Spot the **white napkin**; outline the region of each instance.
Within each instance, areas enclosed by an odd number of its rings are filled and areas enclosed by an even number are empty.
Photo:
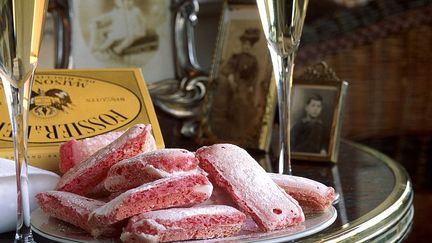
[[[14,231],[16,227],[16,207],[17,201],[16,196],[15,165],[13,161],[1,158],[0,159],[0,208],[1,212],[0,227],[0,233],[11,231]],[[52,172],[34,167],[30,166],[28,167],[29,185],[29,190],[30,210],[37,208],[37,203],[35,197],[36,194],[40,192],[51,190],[55,187],[60,177],[56,174]]]

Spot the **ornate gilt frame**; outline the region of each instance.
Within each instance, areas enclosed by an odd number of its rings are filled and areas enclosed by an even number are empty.
[[[340,134],[342,125],[344,105],[348,87],[348,82],[344,81],[337,77],[334,71],[329,68],[325,62],[320,63],[307,68],[304,73],[293,79],[293,90],[296,86],[300,86],[313,89],[336,89],[336,95],[331,122],[330,133],[327,150],[326,154],[302,152],[297,152],[291,151],[291,158],[293,159],[313,161],[326,161],[337,162],[340,139]]]

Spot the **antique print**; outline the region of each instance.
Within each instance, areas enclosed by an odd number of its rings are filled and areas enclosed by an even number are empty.
[[[103,0],[85,1],[72,1],[75,16],[73,25],[74,33],[79,33],[72,38],[74,67],[112,67],[125,66],[142,67],[146,81],[152,82],[175,76],[172,61],[166,57],[172,57],[169,1],[147,0]],[[162,65],[166,66],[163,71],[158,71]]]
[[[246,147],[267,150],[271,126],[273,119],[275,95],[274,86],[272,79],[272,67],[256,6],[252,5],[229,6],[225,16],[228,21],[222,23],[211,76],[211,100],[208,111],[208,129],[214,140],[234,143]]]
[[[316,84],[310,83],[298,83],[294,82],[292,93],[291,116],[290,121],[291,125],[290,132],[290,141],[292,158],[324,160],[334,161],[336,144],[338,141],[338,128],[340,127],[339,120],[341,108],[342,97],[341,92],[345,90],[340,87],[345,84],[342,82],[335,82],[332,84],[325,84],[318,81]]]

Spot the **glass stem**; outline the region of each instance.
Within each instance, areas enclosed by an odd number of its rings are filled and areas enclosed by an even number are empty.
[[[15,148],[14,157],[16,168],[17,200],[17,226],[15,242],[34,242],[31,231],[30,220],[29,184],[28,177],[27,155],[28,129],[28,113],[30,102],[31,87],[33,79],[33,74],[24,81],[24,82],[22,87],[16,87],[8,82],[3,82],[12,128],[13,143]]]
[[[295,50],[290,54],[286,56],[282,56],[277,53],[272,47],[269,48],[274,69],[277,90],[279,115],[279,129],[280,153],[279,162],[278,173],[283,174],[287,174],[291,175],[292,173],[290,157],[290,104],[292,85],[292,79],[294,66]]]

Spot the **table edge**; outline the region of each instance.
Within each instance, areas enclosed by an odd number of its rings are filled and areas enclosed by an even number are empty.
[[[318,241],[325,242],[354,242],[360,242],[372,239],[381,234],[394,225],[403,217],[412,206],[413,196],[413,188],[408,174],[404,168],[398,163],[384,154],[376,150],[361,144],[351,141],[343,139],[341,142],[352,146],[377,158],[385,163],[391,170],[395,177],[395,186],[389,196],[379,205],[370,212],[355,220],[342,226],[341,229],[324,236],[320,235],[306,239],[314,242]]]

